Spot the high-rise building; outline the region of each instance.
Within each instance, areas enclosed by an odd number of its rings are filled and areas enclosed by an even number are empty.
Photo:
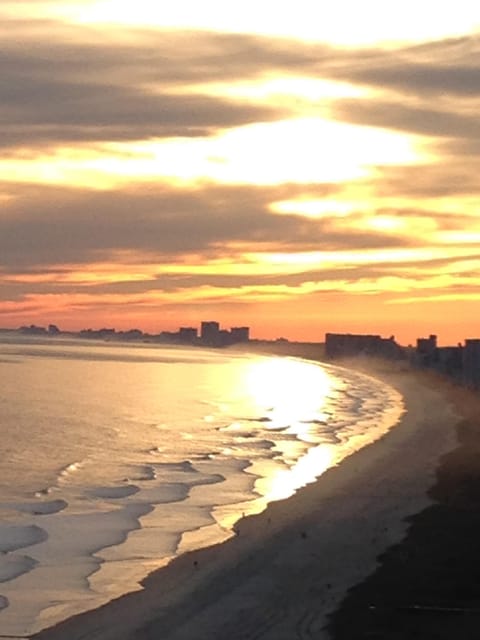
[[[232,327],[230,333],[231,343],[249,342],[249,327]]]
[[[480,339],[465,339],[465,346],[463,352],[463,366],[465,382],[470,386],[476,388],[480,388]]]
[[[214,321],[205,321],[201,323],[201,328],[200,337],[202,342],[209,345],[215,345],[219,344],[220,340],[220,327],[218,322]]]
[[[197,339],[197,328],[189,327],[181,327],[178,332],[178,337],[180,341],[185,342],[195,342]]]

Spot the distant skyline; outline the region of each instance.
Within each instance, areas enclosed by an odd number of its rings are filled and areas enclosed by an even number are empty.
[[[291,339],[286,335],[276,336],[272,338],[264,338],[260,336],[250,335],[252,327],[248,326],[225,327],[215,320],[204,320],[190,326],[178,326],[166,330],[160,327],[154,332],[148,332],[139,327],[131,327],[127,329],[120,329],[112,325],[106,326],[83,327],[79,329],[68,330],[53,323],[46,325],[40,325],[28,322],[18,327],[0,327],[0,332],[15,333],[21,333],[34,336],[52,336],[88,334],[89,337],[106,338],[115,336],[129,340],[136,340],[142,337],[173,339],[177,338],[185,342],[202,338],[212,334],[212,329],[204,329],[204,325],[214,325],[213,330],[214,336],[225,338],[229,334],[238,338],[231,342],[223,340],[222,346],[236,342],[283,342],[302,343],[302,340]],[[319,344],[328,342],[329,337],[334,340],[338,338],[360,338],[361,340],[352,342],[356,348],[364,343],[364,339],[373,339],[369,344],[378,344],[383,343],[397,345],[402,348],[414,346],[414,344],[423,343],[432,344],[436,347],[460,348],[464,343],[471,342],[480,343],[480,337],[472,339],[468,337],[464,337],[453,343],[444,340],[436,334],[420,335],[408,343],[402,343],[397,340],[394,335],[382,335],[378,332],[353,334],[349,332],[343,333],[337,333],[327,332],[316,341],[303,340],[307,344]]]
[[[199,318],[216,318],[222,326],[249,325],[254,338],[322,341],[325,332],[393,334],[402,345],[434,332],[445,345],[480,336],[478,321],[480,306],[480,124],[480,7],[468,0],[389,3],[378,0],[344,0],[323,5],[313,0],[245,2],[235,7],[218,0],[182,0],[162,6],[142,0],[133,3],[120,0],[4,0],[0,7],[2,74],[0,86],[1,149],[0,168],[0,326],[14,328],[24,324],[56,324],[67,330],[106,326],[154,333],[199,324]]]

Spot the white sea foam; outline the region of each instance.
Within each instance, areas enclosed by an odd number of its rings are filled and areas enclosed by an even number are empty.
[[[0,629],[13,635],[29,634],[76,612],[94,607],[138,586],[147,573],[179,553],[227,538],[240,515],[263,509],[267,501],[287,496],[353,451],[379,437],[397,421],[403,407],[397,393],[373,379],[333,367],[318,367],[309,363],[186,349],[83,345],[79,343],[53,346],[31,342],[26,345],[0,345],[0,389],[0,400],[7,409],[2,426],[5,455],[0,460],[0,507],[5,524],[0,527],[0,610]]]
[[[137,481],[156,480],[156,473],[154,468],[150,465],[142,465],[144,466],[132,467],[129,478],[133,481]]]

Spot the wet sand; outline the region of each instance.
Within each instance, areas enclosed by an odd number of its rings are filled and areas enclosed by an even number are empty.
[[[416,603],[439,605],[439,582],[448,583],[451,594],[460,583],[464,594],[448,604],[463,607],[473,605],[478,570],[468,562],[480,537],[480,515],[473,510],[480,500],[480,483],[475,481],[477,471],[480,477],[480,436],[477,432],[480,402],[474,395],[428,376],[376,363],[373,373],[399,390],[403,394],[407,410],[399,425],[379,441],[358,452],[289,499],[271,504],[264,513],[246,518],[237,523],[237,536],[223,544],[187,554],[145,579],[144,590],[127,595],[95,611],[83,614],[32,637],[38,640],[212,640],[326,638],[458,638],[480,637],[451,632],[441,636],[446,623],[437,624],[439,615],[410,609]],[[459,613],[441,613],[442,620],[449,616],[458,623]],[[457,575],[460,554],[465,561]],[[468,624],[475,619],[475,613],[468,613]],[[457,427],[463,444],[458,448]]]

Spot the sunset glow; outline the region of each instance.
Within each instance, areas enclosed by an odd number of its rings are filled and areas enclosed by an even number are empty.
[[[0,175],[0,326],[54,322],[69,330],[102,325],[158,331],[198,325],[206,318],[215,318],[223,325],[250,325],[252,337],[321,341],[326,331],[395,334],[403,344],[433,330],[444,344],[477,333],[480,230],[478,176],[478,64],[480,12],[472,3],[405,2],[397,6],[375,0],[362,3],[345,0],[324,6],[312,1],[245,3],[235,9],[218,0],[197,3],[187,0],[156,6],[154,2],[27,0],[2,3],[0,29],[4,54]]]
[[[173,29],[199,29],[298,38],[308,40],[326,40],[345,45],[394,40],[411,41],[436,38],[463,32],[472,26],[471,13],[473,4],[467,0],[457,2],[454,11],[451,4],[425,0],[421,4],[407,0],[396,10],[381,0],[365,0],[361,4],[345,0],[338,1],[324,9],[313,0],[297,0],[294,11],[289,3],[272,0],[263,0],[260,4],[252,0],[244,0],[240,9],[233,11],[229,5],[221,0],[205,0],[201,4],[190,0],[181,0],[174,3],[155,5],[148,0],[138,0],[133,4],[127,0],[88,0],[84,2],[62,2],[52,9],[52,13],[84,23],[151,27],[155,26]]]

